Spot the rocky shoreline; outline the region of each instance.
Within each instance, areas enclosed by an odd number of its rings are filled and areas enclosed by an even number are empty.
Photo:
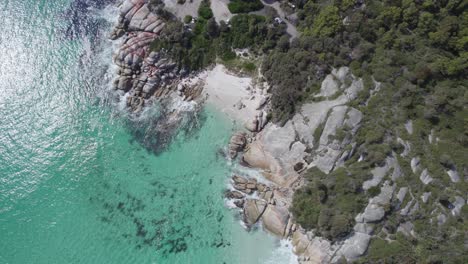
[[[289,211],[294,191],[304,185],[305,180],[300,173],[314,166],[327,173],[340,166],[352,155],[356,144],[352,141],[362,119],[362,113],[346,104],[357,98],[357,93],[364,88],[362,80],[353,76],[346,67],[335,70],[325,78],[318,96],[321,100],[303,105],[302,109],[282,127],[268,122],[269,97],[267,83],[262,83],[249,88],[251,97],[232,106],[240,111],[247,101],[255,101],[255,106],[251,106],[250,113],[255,113],[244,121],[245,131],[236,132],[229,141],[228,156],[243,166],[256,169],[260,172],[263,178],[262,182],[244,175],[232,175],[232,189],[226,191],[226,195],[239,209],[248,228],[261,221],[266,230],[282,238],[291,239],[300,263],[324,263],[335,262],[342,257],[353,260],[365,253],[370,240],[366,217],[369,213],[363,212],[363,221],[357,221],[354,234],[344,240],[334,244],[303,229],[298,225]],[[150,51],[150,43],[160,35],[165,25],[165,21],[156,15],[145,0],[125,0],[120,6],[120,13],[118,22],[111,35],[111,39],[121,41],[120,47],[115,53],[114,62],[119,67],[114,85],[115,90],[123,97],[130,112],[137,114],[146,106],[156,101],[186,102],[195,101],[199,107],[206,98],[202,95],[206,86],[206,77],[192,76],[183,70],[177,69],[176,64],[162,52]],[[174,109],[169,112],[160,126],[167,130],[168,135],[177,129],[180,122],[182,109]],[[337,129],[347,128],[348,134],[343,138],[337,137]],[[383,197],[379,202],[384,203],[387,199]]]
[[[226,197],[235,200],[235,204],[242,209],[241,214],[248,227],[261,221],[266,230],[282,238],[291,239],[294,249],[300,263],[324,263],[337,262],[342,256],[348,260],[354,260],[365,253],[370,240],[365,220],[356,222],[355,234],[342,241],[333,244],[329,241],[306,231],[296,224],[293,216],[289,211],[294,191],[304,185],[305,181],[301,173],[308,168],[315,167],[328,174],[334,168],[342,166],[354,151],[355,144],[352,140],[362,119],[362,113],[346,104],[356,99],[357,93],[364,88],[362,80],[353,76],[346,67],[335,70],[324,79],[318,96],[324,96],[323,100],[303,105],[302,110],[282,127],[269,123],[262,128],[248,133],[237,133],[232,136],[228,147],[231,159],[240,156],[238,160],[242,165],[260,170],[261,174],[270,184],[258,187],[255,180],[236,175],[232,177],[233,190],[227,192]],[[337,131],[343,127],[347,128],[348,134],[343,138],[336,137]]]
[[[145,0],[125,0],[118,3],[119,15],[116,25],[110,34],[109,38],[117,43],[118,48],[114,50],[113,59],[114,63],[117,67],[116,76],[112,86],[130,114],[134,117],[140,116],[144,109],[156,103],[160,105],[160,117],[149,122],[148,126],[156,140],[141,139],[144,146],[156,153],[163,151],[180,128],[184,126],[190,127],[190,122],[201,108],[200,104],[195,103],[196,100],[202,100],[200,95],[203,89],[203,82],[183,69],[179,69],[176,64],[163,52],[151,51],[151,43],[160,36],[169,19],[174,17],[162,18],[156,14],[156,9],[162,9],[164,6],[156,6]]]

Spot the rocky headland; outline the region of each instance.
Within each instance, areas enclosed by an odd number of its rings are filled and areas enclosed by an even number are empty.
[[[150,46],[153,40],[159,37],[165,25],[165,21],[157,15],[145,0],[127,0],[122,2],[118,22],[111,34],[111,39],[119,41],[120,45],[114,56],[114,62],[119,67],[113,87],[122,97],[131,113],[138,114],[147,106],[156,101],[192,101],[196,104],[208,101],[236,121],[242,122],[246,130],[235,133],[229,142],[228,155],[230,159],[237,159],[243,166],[258,169],[263,177],[261,182],[243,175],[233,175],[232,180],[232,189],[226,192],[226,197],[233,200],[235,205],[240,208],[246,225],[251,226],[261,221],[265,229],[281,238],[293,239],[294,251],[302,263],[326,263],[343,256],[350,260],[364,254],[370,237],[365,226],[366,217],[374,212],[364,212],[364,220],[357,224],[355,234],[337,245],[304,230],[297,224],[289,210],[294,191],[305,183],[301,173],[308,168],[315,166],[327,174],[336,167],[342,166],[355,149],[346,147],[353,146],[352,136],[359,127],[362,115],[359,111],[346,105],[356,98],[357,94],[363,87],[362,80],[353,76],[347,68],[336,69],[323,81],[320,93],[316,96],[324,99],[317,102],[303,105],[302,110],[283,126],[268,123],[269,99],[269,85],[260,77],[255,80],[235,76],[219,65],[210,70],[192,75],[182,70],[164,53],[151,51]],[[173,108],[164,119],[162,126],[176,128],[181,116],[181,109]],[[345,126],[349,128],[351,134],[343,139],[333,139],[338,129]],[[319,134],[314,132],[318,129],[322,129]]]
[[[225,195],[238,209],[247,227],[262,223],[263,228],[281,238],[291,240],[300,263],[334,263],[344,259],[351,262],[365,254],[378,224],[381,235],[389,237],[388,227],[381,227],[390,206],[400,216],[415,215],[423,204],[428,203],[431,192],[426,192],[420,197],[413,195],[411,188],[398,186],[395,181],[405,176],[399,159],[410,159],[411,171],[424,186],[435,180],[421,164],[419,157],[410,157],[411,143],[398,137],[398,142],[404,150],[401,154],[393,152],[385,158],[383,163],[371,168],[369,177],[359,188],[366,192],[372,189],[377,194],[369,199],[361,212],[354,216],[352,232],[345,237],[332,241],[316,234],[315,230],[307,231],[298,224],[291,211],[294,192],[307,184],[304,172],[314,167],[327,175],[344,166],[346,162],[358,153],[358,144],[355,137],[365,117],[355,106],[360,92],[368,88],[370,97],[379,92],[381,84],[375,81],[365,89],[362,79],[353,75],[348,67],[335,68],[323,80],[319,91],[314,95],[314,99],[302,105],[299,111],[282,126],[270,122],[270,86],[260,73],[255,78],[235,76],[220,64],[201,72],[191,73],[181,68],[163,52],[151,51],[151,43],[162,34],[167,18],[163,19],[146,0],[125,0],[120,6],[120,16],[111,37],[120,43],[119,49],[115,51],[114,61],[119,68],[114,86],[129,110],[137,116],[147,106],[157,102],[167,104],[164,116],[158,123],[160,130],[169,135],[179,128],[184,113],[196,111],[206,103],[211,104],[235,121],[243,124],[243,129],[233,134],[226,149],[227,157],[241,166],[257,170],[260,178],[251,177],[241,172],[234,173]],[[455,202],[445,206],[454,215],[459,215],[466,200],[458,195]],[[413,222],[407,221],[397,225],[398,231],[410,237],[415,236]],[[441,225],[448,219],[442,207],[438,204],[430,215]],[[446,172],[452,183],[461,181],[457,171],[455,167]],[[405,125],[408,134],[412,134],[412,122],[408,121]],[[430,133],[428,144],[434,144],[439,140]],[[360,162],[365,157],[361,156],[356,162]]]
[[[168,21],[176,18],[167,13],[165,17],[156,13],[163,11],[163,4],[156,5],[144,0],[124,0],[119,5],[119,16],[116,24],[110,35],[111,39],[118,43],[118,48],[114,51],[113,60],[117,67],[116,76],[113,86],[119,96],[119,100],[124,102],[126,107],[131,115],[137,117],[142,113],[146,106],[157,104],[161,105],[158,117],[149,124],[153,135],[158,140],[142,139],[144,145],[158,153],[165,148],[178,129],[190,122],[200,109],[199,105],[193,100],[199,98],[203,87],[203,81],[189,74],[186,69],[181,69],[163,51],[157,52],[151,50],[151,43],[161,36],[163,30]]]
[[[301,111],[283,126],[269,123],[252,131],[249,126],[246,127],[250,134],[238,133],[232,136],[229,146],[231,157],[235,157],[241,153],[239,160],[244,166],[260,169],[261,174],[268,183],[257,186],[255,180],[247,179],[237,175],[232,177],[233,190],[227,193],[227,197],[236,200],[235,204],[241,207],[245,222],[250,226],[262,220],[263,228],[280,237],[291,239],[294,247],[294,252],[298,255],[300,263],[328,263],[339,259],[342,255],[350,261],[365,253],[371,236],[366,233],[365,222],[356,224],[356,234],[337,244],[333,244],[329,241],[304,230],[297,224],[289,210],[295,190],[303,186],[305,180],[300,173],[311,167],[317,167],[326,174],[340,166],[351,156],[355,146],[353,139],[363,117],[361,112],[346,104],[356,99],[358,92],[364,88],[362,80],[352,75],[346,67],[334,70],[326,77],[317,96],[324,99],[314,103],[308,103],[302,106]],[[349,132],[344,138],[336,137],[337,131],[346,126]],[[251,196],[255,191],[257,196]]]

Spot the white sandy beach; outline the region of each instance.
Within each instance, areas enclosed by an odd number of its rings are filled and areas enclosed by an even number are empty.
[[[243,124],[254,119],[258,111],[257,108],[262,97],[259,92],[253,89],[252,82],[252,78],[246,77],[239,77],[229,73],[223,65],[217,65],[215,68],[205,73],[206,74],[205,85],[203,93],[207,95],[207,103],[214,106],[227,115],[231,119],[242,122]],[[243,107],[239,110],[239,103],[242,103]]]

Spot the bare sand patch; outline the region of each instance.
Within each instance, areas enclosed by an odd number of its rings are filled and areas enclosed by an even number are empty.
[[[178,5],[177,0],[164,0],[165,8],[170,12],[180,19],[183,20],[186,15],[189,15],[193,17],[198,17],[198,9],[201,2],[201,0],[191,0],[193,1],[188,0],[183,4],[179,4]]]
[[[229,0],[212,0],[211,2],[211,6],[215,18],[218,23],[222,20],[227,21],[234,15],[232,14],[231,14],[227,6],[229,2]]]
[[[206,72],[205,83],[203,94],[207,94],[207,103],[213,105],[232,119],[244,123],[254,120],[258,112],[257,109],[263,96],[259,92],[252,83],[252,78],[248,77],[239,77],[231,73],[222,65],[217,65],[211,70]]]

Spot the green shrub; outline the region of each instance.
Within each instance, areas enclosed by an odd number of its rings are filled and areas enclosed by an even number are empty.
[[[253,63],[251,62],[247,62],[243,64],[242,68],[248,72],[254,72],[256,68],[256,65]]]
[[[193,17],[190,15],[186,15],[184,18],[184,23],[187,24],[192,22]]]
[[[198,11],[198,15],[202,18],[206,20],[207,20],[213,17],[213,13],[211,8],[210,5],[210,1],[208,0],[203,0],[200,5]]]
[[[263,8],[264,7],[260,0],[233,0],[228,4],[228,8],[230,12],[234,14],[241,13],[247,13],[257,11]]]
[[[372,197],[377,196],[380,192],[380,187],[378,186],[374,186],[370,188],[367,191],[368,195]]]
[[[304,176],[310,183],[294,193],[291,211],[300,225],[307,229],[316,228],[321,235],[331,240],[335,240],[344,237],[351,232],[354,221],[353,216],[363,209],[365,197],[360,191],[361,182],[356,179],[345,170],[339,169],[327,175],[314,167],[305,172]]]

